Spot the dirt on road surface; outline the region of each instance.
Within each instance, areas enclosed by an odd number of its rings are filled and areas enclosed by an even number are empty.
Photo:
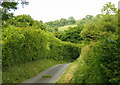
[[[31,85],[33,84],[31,83],[56,83],[56,82],[59,78],[64,72],[66,69],[70,64],[71,63],[67,63],[63,64],[59,64],[47,69],[44,71],[40,73],[34,77],[27,80],[21,83],[29,83]],[[23,84],[21,84],[21,85],[22,85]]]

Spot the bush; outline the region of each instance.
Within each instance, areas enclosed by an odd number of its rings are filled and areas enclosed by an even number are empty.
[[[116,33],[118,24],[118,18],[117,20],[118,16],[114,15],[106,15],[102,17],[100,18],[101,19],[97,18],[93,21],[90,22],[85,25],[83,30],[82,30],[80,34],[81,34],[81,36],[84,40],[89,42],[90,41],[96,41],[100,39],[104,36],[109,36],[109,33]]]
[[[117,37],[117,35],[115,39],[105,38],[100,41],[97,42],[89,45],[82,49],[81,55],[82,55],[79,61],[78,60],[79,64],[78,68],[74,74],[74,76],[72,82],[77,83],[120,83],[120,67],[119,69],[120,63],[120,41],[119,43],[120,38]]]
[[[80,44],[83,39],[82,38],[80,34],[80,32],[81,32],[83,27],[85,26],[82,25],[78,25],[80,26],[72,27],[68,28],[68,30],[64,30],[66,31],[60,33],[57,35],[55,36],[58,38],[62,40],[63,41],[67,41],[68,43],[68,41],[72,43],[76,43]]]
[[[14,17],[6,21],[6,23],[2,26],[5,28],[10,26],[8,25],[12,25],[16,27],[27,28],[25,27],[30,28],[36,28],[40,29],[45,30],[45,26],[42,22],[35,20],[32,19],[30,15],[17,15],[19,16],[14,16]]]
[[[56,38],[48,33],[44,32],[43,30],[39,29],[18,28],[11,26],[11,27],[3,29],[2,44],[3,53],[2,51],[3,63],[3,69],[8,67],[19,63],[23,63],[27,62],[44,58],[50,58],[58,60],[67,60],[71,59],[72,60],[79,56],[79,49],[80,51],[79,45],[69,43],[65,42],[63,42],[60,40]]]

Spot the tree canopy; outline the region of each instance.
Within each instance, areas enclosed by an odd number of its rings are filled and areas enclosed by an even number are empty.
[[[117,12],[117,8],[115,8],[115,5],[110,2],[109,2],[105,4],[101,10],[102,13],[106,15],[116,14],[115,13]]]
[[[13,0],[2,0],[0,4],[0,5],[2,8],[2,20],[5,21],[13,17],[13,13],[9,13],[11,10],[15,10],[14,11],[18,9],[17,6],[19,4],[21,4],[24,8],[24,5],[28,5],[30,3],[25,0],[20,0],[22,1],[18,0],[17,1]]]

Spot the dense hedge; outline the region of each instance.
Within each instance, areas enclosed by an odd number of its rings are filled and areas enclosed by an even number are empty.
[[[86,42],[87,41],[88,42],[93,41],[97,41],[103,37],[103,36],[108,35],[110,34],[108,33],[116,33],[118,25],[118,16],[116,15],[105,15],[100,18],[95,18],[95,20],[90,22],[86,24],[80,34],[81,36],[85,41]]]
[[[43,23],[39,21],[35,20],[32,19],[30,15],[19,15],[17,16],[13,16],[15,17],[8,19],[10,20],[5,21],[7,22],[3,24],[3,29],[5,27],[9,27],[7,26],[12,25],[16,27],[26,28],[27,27],[32,28],[36,28],[40,29],[45,30],[45,25],[43,25]]]
[[[73,43],[81,43],[82,39],[83,40],[80,34],[80,33],[84,27],[83,25],[81,25],[77,26],[68,28],[68,30],[66,30],[63,32],[56,34],[56,37],[62,40],[63,41],[65,41]]]
[[[117,38],[116,36],[116,40],[111,40],[113,39],[106,38],[101,41],[98,42],[94,44],[92,44],[88,46],[83,49],[82,50],[81,55],[82,55],[79,61],[78,61],[79,63],[78,68],[74,74],[74,76],[72,82],[73,83],[120,83],[120,67],[119,69],[120,63],[120,38]]]
[[[85,43],[88,42],[86,46],[87,47],[82,48],[81,53],[82,56],[81,57],[78,61],[79,64],[78,65],[76,72],[75,71],[74,76],[72,79],[72,83],[120,83],[120,67],[119,69],[120,63],[120,27],[118,21],[119,19],[117,14],[115,15],[105,15],[101,18],[99,20],[88,23],[82,31],[81,34],[84,39],[85,39]]]
[[[50,58],[58,60],[69,60],[76,59],[79,55],[80,50],[79,45],[70,43],[68,42],[63,42],[60,40],[56,38],[48,33],[47,33],[40,29],[36,29],[20,28],[12,27],[11,25],[11,27],[3,29],[2,42],[2,57],[3,69],[10,66],[20,63],[23,63],[43,58]]]

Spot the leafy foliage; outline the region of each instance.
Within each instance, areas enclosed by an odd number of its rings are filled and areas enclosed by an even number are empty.
[[[11,26],[13,27],[11,27],[4,29],[3,30],[3,34],[2,39],[3,37],[2,45],[3,53],[2,51],[3,57],[3,69],[16,64],[23,63],[27,62],[44,58],[51,58],[57,60],[71,60],[76,59],[79,55],[80,46],[71,43],[63,42],[53,36],[48,33],[46,33],[40,29],[36,29],[18,28]]]
[[[120,27],[119,20],[120,22],[119,14],[120,10],[116,9],[114,4],[110,3],[108,3],[103,6],[102,13],[104,14],[99,14],[94,17],[94,16],[90,15],[86,15],[85,18],[76,21],[73,17],[69,17],[68,20],[62,18],[59,20],[47,22],[44,24],[48,27],[46,29],[44,25],[41,21],[36,21],[32,19],[29,15],[22,15],[6,20],[6,28],[2,30],[3,32],[2,40],[3,56],[3,70],[16,64],[24,63],[41,59],[46,59],[63,60],[68,61],[68,60],[72,61],[76,59],[77,57],[76,63],[78,67],[76,67],[77,69],[74,73],[72,78],[71,79],[70,83],[120,83],[120,68],[119,70],[120,62]],[[79,26],[72,27],[60,33],[58,27],[66,25],[70,25],[71,24],[76,24]],[[80,49],[81,45],[84,45],[84,48]],[[46,32],[43,30],[46,30],[50,32]],[[79,57],[80,53],[81,50],[81,56]],[[54,32],[56,37],[54,37]],[[63,41],[67,41],[68,42],[63,42]],[[73,43],[77,43],[78,44],[73,44]],[[10,8],[11,10],[11,5]],[[35,29],[30,29],[33,28]]]
[[[80,33],[80,34],[83,39],[82,45],[84,42],[84,47],[82,48],[80,57],[76,60],[77,64],[77,69],[74,73],[73,76],[69,82],[69,83],[73,83],[77,84],[82,83],[91,84],[95,83],[100,83],[119,84],[120,82],[120,67],[119,69],[120,63],[120,31],[119,20],[120,22],[119,13],[119,9],[118,11],[118,15],[114,10],[114,14],[113,15],[113,10],[111,10],[111,4],[113,8],[113,9],[117,9],[110,3],[105,5],[107,6],[105,10],[103,11],[107,12],[105,11],[109,12],[109,13],[105,15],[101,14],[91,19],[86,23],[87,22],[79,23],[84,25],[84,27]],[[65,82],[60,82],[63,83]],[[82,21],[84,21],[83,19]]]
[[[108,34],[108,37],[110,33],[116,33],[117,29],[117,24],[118,20],[117,22],[117,16],[113,15],[108,15],[104,16],[100,18],[96,18],[96,20],[94,21],[92,21],[86,24],[84,28],[80,34],[82,35],[82,39],[83,37],[85,41],[95,41],[100,39],[104,36],[107,36]]]
[[[95,20],[93,15],[86,15],[83,19],[77,20],[76,20],[75,24],[80,25],[85,25],[87,23]]]
[[[117,83],[115,84],[120,83],[120,73],[119,69],[120,63],[120,40],[119,31],[117,14],[115,15],[106,15],[102,17],[98,20],[88,23],[82,31],[81,34],[83,36],[87,36],[83,38],[86,39],[85,42],[89,42],[89,44],[84,47],[81,52],[81,57],[77,60],[78,64],[79,62],[78,67],[71,82],[72,83]]]
[[[33,20],[30,15],[17,15],[19,16],[13,16],[15,17],[8,20],[7,21],[5,25],[4,23],[4,27],[6,27],[10,25],[12,25],[16,27],[17,27],[27,28],[25,27],[29,28],[27,27],[32,28],[38,28],[44,30],[45,30],[45,25],[42,25],[44,24],[36,20]]]
[[[115,5],[110,2],[109,2],[105,4],[101,10],[102,13],[106,15],[116,14],[115,13],[117,12],[117,8],[115,8]]]
[[[69,25],[74,24],[76,22],[74,18],[73,17],[69,17],[67,23]]]
[[[25,0],[18,1],[20,0],[16,1],[12,0],[13,1],[8,0],[4,1],[5,0],[2,0],[0,5],[3,9],[2,10],[2,20],[5,21],[13,17],[13,13],[9,13],[9,11],[14,10],[14,11],[17,10],[17,6],[19,3],[23,5],[21,6],[27,5],[30,3]],[[4,24],[4,23],[3,22],[3,24]]]
[[[120,68],[118,68],[120,64],[120,47],[118,46],[120,43],[118,39],[120,38],[115,39],[117,40],[112,40],[108,38],[106,38],[96,43],[89,45],[91,46],[87,46],[82,50],[81,59],[77,62],[79,62],[78,66],[79,65],[77,70],[76,71],[74,75],[73,81],[71,82],[78,83],[119,83],[120,81],[120,71],[119,73]],[[86,51],[88,52],[85,52]]]
[[[83,26],[81,25],[79,26],[74,27],[67,29],[69,30],[64,30],[66,31],[59,33],[61,34],[59,34],[55,36],[63,41],[66,41],[74,43],[81,43],[81,40],[83,40],[81,37],[80,33],[82,30]]]
[[[47,24],[47,30],[50,32],[58,31],[58,27],[59,27],[67,25],[71,25],[75,24],[76,21],[75,20],[73,17],[69,17],[68,20],[64,18],[59,19],[61,20],[50,21],[45,23],[46,26]]]

